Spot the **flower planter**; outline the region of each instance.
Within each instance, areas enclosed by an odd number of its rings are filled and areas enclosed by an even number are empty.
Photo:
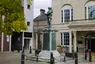
[[[59,53],[63,52],[63,46],[59,45],[60,46],[56,46],[58,47],[56,48]]]

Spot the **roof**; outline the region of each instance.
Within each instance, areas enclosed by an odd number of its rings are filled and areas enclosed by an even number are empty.
[[[34,17],[34,21],[46,21],[47,20],[47,16],[44,14],[42,15],[40,15],[35,18]]]

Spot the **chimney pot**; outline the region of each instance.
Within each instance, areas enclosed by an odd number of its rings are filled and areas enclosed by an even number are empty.
[[[45,10],[44,9],[40,9],[40,15],[41,15],[45,14]]]

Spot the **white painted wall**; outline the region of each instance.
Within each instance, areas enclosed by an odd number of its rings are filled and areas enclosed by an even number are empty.
[[[31,1],[30,8],[31,9],[27,9],[27,0],[24,0],[24,13],[26,21],[27,22],[25,23],[30,22],[30,26],[28,26],[28,30],[24,31],[27,32],[33,32],[33,3],[32,5],[33,1]]]
[[[33,35],[33,0],[31,0],[30,9],[27,8],[27,0],[23,0],[24,12],[26,23],[27,25],[27,22],[30,22],[30,26],[26,26],[29,28],[25,31],[23,32],[31,32]],[[29,45],[29,47],[30,45],[33,50],[33,36],[32,34],[32,38],[27,38],[30,39]],[[24,37],[24,39],[25,39],[25,38]]]

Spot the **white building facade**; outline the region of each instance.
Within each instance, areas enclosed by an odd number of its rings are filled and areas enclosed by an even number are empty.
[[[22,45],[25,46],[26,50],[28,48],[29,50],[30,46],[33,48],[33,34],[32,36],[33,32],[33,0],[23,0],[24,2],[24,13],[26,22],[28,29],[25,31],[23,31],[23,36],[22,34],[23,38],[22,41]],[[26,33],[26,37],[25,35]]]
[[[56,34],[56,43],[57,45],[55,46],[59,45],[63,45],[65,49],[66,46],[68,49],[67,51],[71,52],[75,51],[74,52],[78,51],[79,52],[84,52],[84,50],[88,49],[89,51],[89,49],[93,52],[95,52],[95,45],[94,47],[95,35],[94,37],[95,33],[95,0],[52,0],[52,7],[53,11],[52,22],[52,29],[55,29],[59,31]]]

